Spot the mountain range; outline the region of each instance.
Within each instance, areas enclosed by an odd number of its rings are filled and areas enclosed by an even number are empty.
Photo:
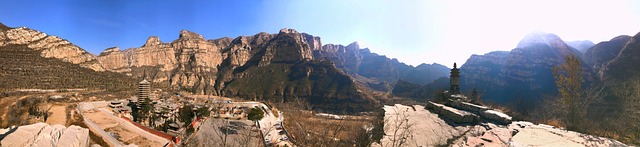
[[[394,96],[407,97],[420,101],[429,99],[435,90],[447,88],[449,68],[438,63],[413,66],[372,52],[367,48],[361,48],[356,41],[348,45],[322,44],[320,37],[288,29],[282,29],[276,35],[263,32],[251,36],[227,37],[208,40],[194,32],[183,30],[179,32],[179,38],[170,42],[162,42],[158,36],[151,36],[140,47],[121,50],[117,47],[108,48],[98,55],[93,55],[66,40],[24,27],[14,28],[0,25],[0,49],[3,53],[2,61],[4,66],[0,78],[9,83],[2,85],[3,89],[26,88],[30,85],[36,85],[40,88],[56,88],[55,81],[64,75],[38,75],[42,71],[35,68],[24,68],[32,63],[56,71],[73,71],[97,77],[121,77],[116,80],[84,81],[87,85],[74,85],[67,82],[56,82],[63,87],[109,89],[116,91],[125,91],[144,77],[154,82],[154,86],[179,91],[278,102],[285,102],[297,99],[304,99],[320,110],[353,111],[367,111],[379,106],[383,100]],[[589,41],[576,41],[568,42],[553,34],[538,32],[525,36],[512,51],[496,51],[481,55],[473,55],[460,67],[462,92],[468,93],[473,89],[478,89],[484,100],[505,104],[518,99],[539,99],[546,96],[555,96],[557,92],[551,70],[554,66],[564,63],[564,57],[573,54],[581,60],[587,83],[616,83],[629,78],[637,79],[640,68],[631,65],[638,63],[640,46],[638,41],[640,34],[633,36],[621,36],[595,44]],[[25,81],[9,79],[24,78],[28,76],[38,80]],[[65,81],[76,81],[83,78],[70,76]],[[42,81],[53,83],[41,85]],[[63,66],[67,69],[53,67]]]
[[[77,65],[82,72],[110,77],[116,76],[125,77],[115,81],[123,80],[126,84],[108,84],[112,87],[96,86],[107,80],[83,81],[87,85],[77,85],[61,83],[62,87],[81,88],[114,89],[124,90],[121,87],[130,87],[143,78],[154,81],[154,87],[191,92],[195,94],[207,94],[277,102],[285,102],[296,99],[304,99],[320,110],[330,110],[351,112],[369,110],[379,106],[382,96],[370,94],[371,90],[389,94],[395,82],[401,78],[419,84],[426,84],[440,77],[446,76],[449,69],[445,66],[437,64],[424,64],[414,67],[361,48],[356,42],[347,46],[330,44],[322,45],[320,37],[314,36],[291,29],[283,29],[277,34],[259,33],[252,36],[242,36],[232,39],[227,37],[208,40],[196,33],[185,30],[180,31],[178,39],[170,42],[162,42],[158,36],[151,36],[141,47],[122,50],[117,47],[108,48],[98,55],[93,55],[63,39],[24,27],[12,28],[2,25],[0,36],[0,47],[2,51],[11,51],[17,49],[27,51],[18,53],[38,58],[40,64],[51,64],[46,67],[55,68],[55,64]],[[33,85],[46,78],[38,75],[42,71],[34,68],[25,68],[14,72],[9,71],[1,75],[3,80],[20,79],[9,76],[29,73],[34,81],[17,81],[19,85]],[[38,88],[57,89],[56,83]],[[61,78],[65,75],[54,75],[48,77],[50,81],[55,81],[57,77]],[[3,62],[10,64],[14,57],[6,57]],[[69,81],[78,81],[79,77],[71,76]],[[56,69],[67,71],[75,71],[70,69]],[[23,64],[16,64],[16,66],[30,66]],[[16,87],[6,86],[6,90]],[[20,68],[18,67],[6,67],[2,68]]]

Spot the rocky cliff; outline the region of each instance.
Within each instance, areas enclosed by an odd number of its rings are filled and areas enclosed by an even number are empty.
[[[30,29],[25,27],[13,28],[6,27],[2,24],[0,27],[0,46],[15,45],[27,45],[29,48],[40,52],[40,56],[46,58],[54,58],[74,64],[77,64],[83,67],[91,69],[95,71],[106,71],[97,60],[95,56],[87,52],[81,48],[67,41],[56,36],[48,35],[42,32]]]
[[[117,48],[109,48],[97,57],[107,70],[124,73],[137,77],[143,77],[143,73],[156,83],[169,87],[174,90],[186,91],[201,94],[208,94],[275,101],[288,101],[294,99],[302,98],[317,104],[345,105],[339,108],[350,111],[363,110],[362,104],[376,102],[357,91],[356,85],[349,75],[345,74],[331,63],[318,60],[314,56],[314,51],[322,50],[320,38],[291,29],[283,29],[277,34],[259,33],[252,36],[241,36],[234,39],[226,38],[207,40],[197,33],[184,30],[180,32],[179,38],[171,42],[164,43],[156,36],[149,37],[144,45],[138,48],[132,48],[122,51]],[[319,106],[315,108],[323,108]]]

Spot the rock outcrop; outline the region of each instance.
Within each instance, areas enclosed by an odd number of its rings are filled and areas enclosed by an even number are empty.
[[[106,69],[110,71],[119,72],[126,72],[130,71],[127,59],[123,52],[117,47],[113,47],[107,49],[101,53],[99,55],[97,58],[101,65]]]
[[[83,67],[91,69],[95,71],[106,71],[97,60],[95,56],[87,52],[81,48],[67,41],[56,36],[52,36],[41,32],[24,27],[20,27],[18,28],[4,29],[0,34],[0,46],[4,46],[12,44],[21,45],[28,45],[28,47],[32,49],[40,52],[40,56],[47,58],[53,58],[60,59],[63,61],[68,62],[79,65]]]
[[[452,119],[444,115],[435,114],[430,110],[426,110],[424,106],[417,105],[407,106],[397,104],[393,106],[384,106],[385,116],[384,130],[386,135],[381,139],[381,144],[375,143],[371,146],[390,146],[393,144],[398,145],[401,139],[405,146],[440,146],[444,145],[453,146],[556,146],[628,146],[620,142],[609,138],[594,136],[566,130],[542,124],[534,124],[530,122],[521,121],[511,122],[505,125],[501,125],[490,122],[482,122],[478,124],[460,124],[447,121]]]
[[[263,66],[269,64],[273,62],[293,62],[309,60],[313,60],[313,55],[312,51],[311,46],[305,37],[308,36],[299,33],[292,29],[282,29],[277,36],[272,39],[267,45],[262,56],[259,66]]]
[[[11,129],[0,129],[0,136],[2,136],[2,140],[0,142],[0,146],[72,146],[76,147],[85,146],[89,146],[89,129],[80,127],[78,126],[72,125],[67,128],[61,125],[50,125],[43,123],[37,123],[35,124],[21,126]]]
[[[155,46],[163,44],[163,41],[162,43],[158,36],[150,36],[147,40],[145,44],[144,43],[143,47]]]

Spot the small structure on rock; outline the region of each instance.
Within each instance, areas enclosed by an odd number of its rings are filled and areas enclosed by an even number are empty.
[[[502,124],[510,124],[512,118],[504,113],[494,110],[493,110],[488,107],[476,104],[470,103],[471,101],[468,97],[461,93],[460,86],[460,72],[458,68],[456,63],[454,63],[454,67],[451,71],[450,80],[450,86],[448,91],[444,91],[444,99],[437,102],[428,102],[426,107],[432,111],[449,119],[456,123],[467,123],[474,124],[479,122],[483,120],[486,120]]]
[[[452,70],[451,68],[450,77],[450,83],[449,94],[453,95],[460,94],[461,94],[460,87],[460,72],[458,68],[456,63],[454,63],[454,66]]]

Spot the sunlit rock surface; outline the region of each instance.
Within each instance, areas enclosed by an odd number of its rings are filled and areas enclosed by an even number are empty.
[[[21,126],[16,128],[0,129],[0,146],[40,146],[51,146],[80,147],[89,146],[89,129],[73,125],[67,128],[61,125],[50,125],[43,123],[37,123],[29,125]]]
[[[401,141],[402,136],[407,138],[402,144],[402,146],[435,146],[440,145],[463,146],[518,146],[516,147],[534,146],[627,146],[616,140],[569,131],[542,124],[537,125],[529,122],[519,121],[513,122],[507,125],[498,125],[488,122],[482,122],[477,125],[468,125],[456,124],[445,121],[447,118],[431,112],[422,106],[418,105],[408,106],[397,104],[393,106],[385,106],[385,135],[381,141],[382,146],[390,146],[394,144],[394,139],[397,146]],[[374,143],[373,146],[380,146],[380,144]],[[398,122],[405,123],[398,126]],[[408,133],[403,135],[402,133]]]

